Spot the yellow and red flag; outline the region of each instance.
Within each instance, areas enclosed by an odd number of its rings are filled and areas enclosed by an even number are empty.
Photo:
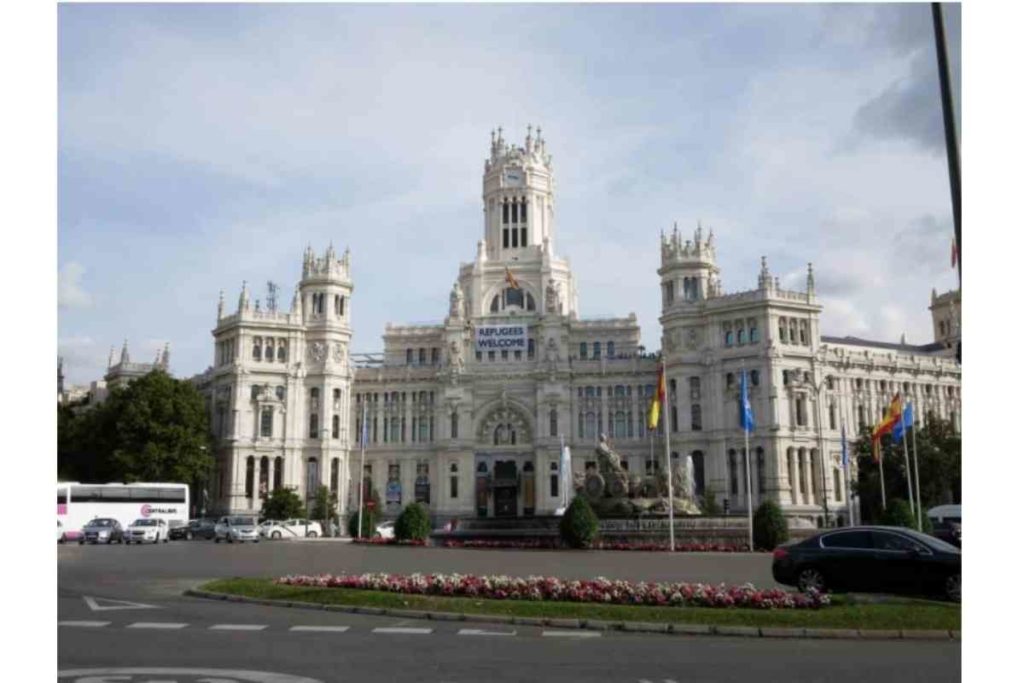
[[[902,400],[900,394],[898,393],[893,396],[888,409],[882,420],[876,425],[872,431],[872,447],[873,457],[876,463],[880,460],[880,439],[884,434],[891,433],[894,427],[900,422],[902,415]]]
[[[656,429],[659,421],[661,407],[664,403],[666,399],[665,369],[663,364],[659,371],[655,394],[652,398],[649,410],[648,423],[648,429],[652,430]]]
[[[517,290],[521,288],[518,282],[511,272],[508,266],[506,266],[506,280],[510,287]]]

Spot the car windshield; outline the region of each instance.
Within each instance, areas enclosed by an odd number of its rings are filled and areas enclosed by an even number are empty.
[[[228,521],[229,524],[233,526],[254,526],[255,522],[252,518],[240,517],[231,517]]]
[[[133,526],[145,527],[152,526],[158,526],[158,521],[155,519],[137,519],[133,524]]]
[[[960,549],[953,545],[933,536],[910,529],[902,528],[898,530],[915,540],[925,545],[943,552],[960,553]]]
[[[110,527],[114,525],[114,520],[110,519],[94,519],[87,525],[93,527]]]

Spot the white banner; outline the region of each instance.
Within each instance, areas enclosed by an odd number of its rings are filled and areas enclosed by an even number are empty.
[[[527,351],[527,325],[509,324],[507,325],[497,325],[477,326],[476,331],[476,351],[483,352],[508,350],[509,351]]]

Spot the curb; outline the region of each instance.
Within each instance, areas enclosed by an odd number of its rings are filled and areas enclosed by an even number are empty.
[[[526,617],[430,611],[339,605],[256,598],[219,593],[193,588],[185,591],[184,595],[205,599],[302,609],[441,621],[461,621],[511,625],[546,626],[559,628],[632,633],[649,633],[692,636],[716,636],[794,639],[897,640],[961,640],[961,632],[957,630],[913,630],[909,629],[891,630],[767,627],[689,624],[684,623],[616,622],[586,619]]]

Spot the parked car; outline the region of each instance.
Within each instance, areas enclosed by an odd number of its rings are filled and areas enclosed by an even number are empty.
[[[168,538],[171,540],[188,540],[188,523],[184,520],[177,519],[168,521]]]
[[[222,539],[230,543],[250,541],[258,543],[260,539],[258,531],[256,518],[247,516],[227,516],[222,518],[216,523],[214,539],[218,544]]]
[[[392,539],[395,537],[394,526],[395,525],[394,521],[386,521],[376,526],[374,537],[385,539]]]
[[[110,544],[114,542],[123,543],[125,540],[123,528],[118,520],[111,518],[96,518],[87,523],[82,530],[82,534],[79,539],[79,544],[81,545],[87,542],[92,543],[105,543]]]
[[[961,506],[951,504],[933,507],[927,511],[927,516],[932,525],[932,533],[935,537],[961,548]]]
[[[288,520],[266,520],[260,524],[259,532],[262,537],[270,539],[281,539],[306,537],[315,538],[323,535],[321,523],[304,519],[290,519]]]
[[[125,533],[125,540],[127,544],[136,543],[141,544],[145,542],[158,543],[162,541],[166,543],[169,539],[168,522],[162,518],[137,518],[128,528]]]
[[[784,545],[774,549],[772,569],[774,579],[779,583],[795,586],[802,591],[825,590],[895,593],[915,595],[936,595],[955,601],[960,601],[961,571],[961,554],[959,549],[932,536],[901,527],[870,526],[866,527],[847,527],[818,534],[805,540]]]
[[[212,518],[190,519],[182,533],[185,540],[202,539],[213,539],[215,535],[215,528],[218,520]]]

